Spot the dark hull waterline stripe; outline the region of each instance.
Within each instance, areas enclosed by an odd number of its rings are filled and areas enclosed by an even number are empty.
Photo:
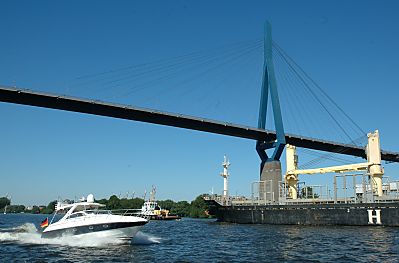
[[[68,228],[59,229],[46,232],[43,232],[42,235],[43,238],[53,238],[60,237],[64,235],[78,235],[97,232],[125,228],[144,225],[148,222],[122,222],[118,223],[96,224],[89,225],[79,226]]]

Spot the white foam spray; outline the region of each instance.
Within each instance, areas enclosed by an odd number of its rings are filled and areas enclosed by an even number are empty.
[[[140,232],[138,232],[135,236],[132,241],[132,244],[139,245],[146,245],[157,244],[161,243],[162,239],[158,237],[146,233]]]

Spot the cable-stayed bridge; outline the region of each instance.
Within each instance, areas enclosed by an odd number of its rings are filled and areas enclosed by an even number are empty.
[[[309,149],[366,158],[365,148],[355,144],[356,140],[344,129],[345,125],[340,123],[337,116],[341,114],[355,131],[365,137],[366,133],[297,65],[282,49],[278,44],[272,41],[270,25],[266,24],[263,45],[264,64],[262,74],[262,84],[258,123],[257,128],[179,114],[171,113],[164,111],[140,108],[127,105],[64,95],[60,95],[8,87],[0,85],[0,101],[10,103],[48,108],[151,123],[243,138],[257,141],[256,149],[262,161],[261,166],[267,162],[279,159],[286,144]],[[138,90],[155,85],[159,82],[170,80],[172,75],[187,76],[189,78],[173,85],[185,85],[194,78],[211,74],[217,75],[221,73],[220,66],[228,65],[241,59],[246,60],[262,48],[262,40],[257,40],[252,43],[233,45],[233,48],[228,48],[224,57],[221,49],[208,55],[194,53],[176,58],[169,63],[159,62],[152,67],[145,64],[93,75],[100,76],[100,81],[96,80],[95,86],[99,83],[105,84],[106,88],[110,86],[117,87],[132,81],[137,81],[133,88],[129,89],[125,95]],[[308,137],[290,134],[285,131],[281,110],[278,90],[287,95],[289,102],[282,106],[293,107],[295,103],[304,103],[293,110],[294,116],[292,123],[296,121],[298,113],[305,111],[307,102],[313,99],[335,126],[332,132],[339,131],[349,143],[341,143],[323,139],[316,139]],[[380,159],[391,162],[399,162],[399,153],[383,151]],[[268,108],[272,109],[275,132],[265,128]],[[295,93],[281,89],[277,89],[277,82],[286,86],[295,86],[294,91],[301,87],[302,91]],[[288,69],[280,75],[276,75],[274,71],[279,71],[283,65]],[[265,150],[274,148],[274,154],[269,157]],[[327,104],[332,105],[337,112],[329,110]],[[205,67],[201,72],[194,72],[194,69]],[[93,76],[88,75],[81,78],[85,81]],[[242,74],[242,65],[236,68]],[[108,74],[112,74],[113,78],[107,79]],[[310,126],[314,129],[321,124]],[[232,78],[231,72],[226,79]],[[196,61],[188,66],[184,64]],[[147,76],[146,80],[141,80],[143,76]],[[309,117],[303,119],[315,119]],[[324,98],[324,103],[320,96]]]
[[[131,106],[111,103],[94,100],[90,100],[33,91],[0,86],[0,101],[10,103],[48,108],[96,115],[150,123],[219,134],[248,139],[255,140],[259,140],[272,141],[276,140],[276,132],[267,130],[211,120],[147,109],[133,107]],[[287,143],[296,146],[311,149],[366,158],[365,148],[359,146],[305,137],[296,135],[286,134],[285,137]],[[386,161],[393,162],[399,162],[399,153],[385,151],[381,151],[381,158]]]

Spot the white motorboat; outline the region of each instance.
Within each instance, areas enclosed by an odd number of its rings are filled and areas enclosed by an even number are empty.
[[[41,226],[46,227],[42,233],[42,238],[54,238],[71,235],[101,235],[101,237],[107,237],[116,238],[124,240],[131,240],[143,225],[149,222],[144,218],[132,215],[128,210],[121,214],[114,214],[109,210],[101,210],[105,205],[94,202],[94,197],[90,194],[87,198],[87,200],[71,204],[65,204],[58,202],[56,206],[54,215],[50,223],[44,221]],[[66,213],[60,220],[53,222],[57,215],[62,214]]]

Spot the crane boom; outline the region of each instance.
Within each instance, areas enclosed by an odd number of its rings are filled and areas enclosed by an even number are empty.
[[[294,175],[303,174],[314,174],[335,173],[341,173],[355,171],[361,171],[368,170],[368,168],[374,163],[368,162],[364,162],[366,163],[348,164],[349,165],[334,166],[321,168],[297,170],[287,171],[287,174],[296,174]]]

